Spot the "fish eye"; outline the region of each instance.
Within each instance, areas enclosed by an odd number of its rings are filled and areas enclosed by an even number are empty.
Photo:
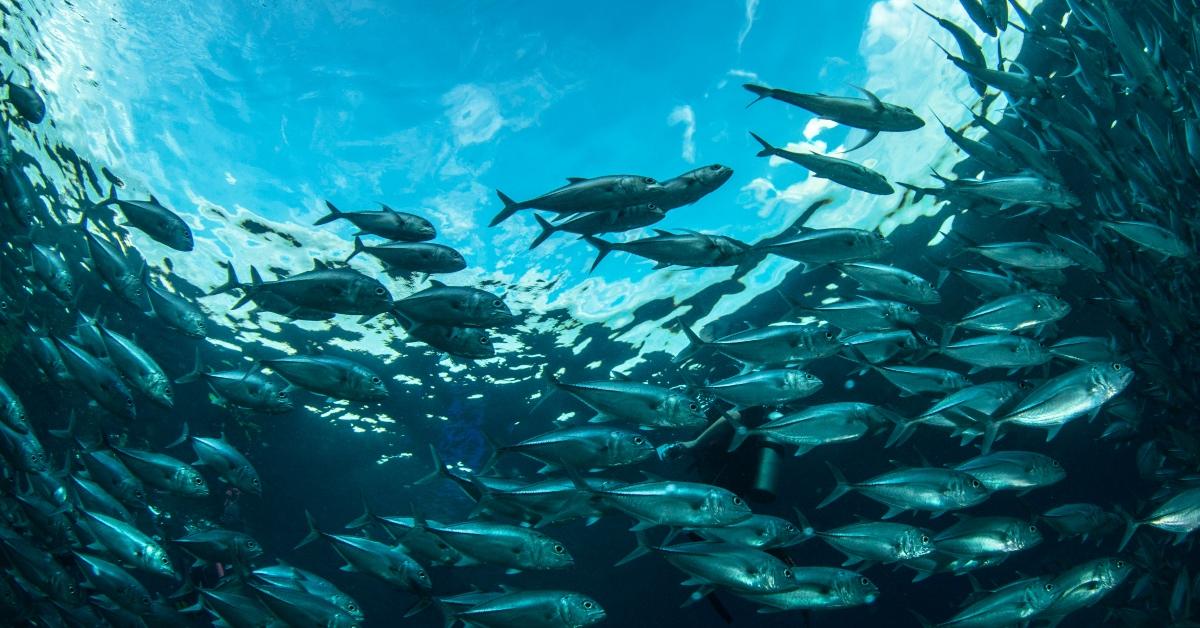
[[[1061,464],[1056,460],[1051,460],[1051,466],[1055,468],[1057,468],[1061,467]]]
[[[170,563],[169,558],[164,555],[160,557],[160,561],[159,562],[165,565],[169,565]]]
[[[251,484],[256,487],[260,485],[260,481],[258,478],[254,478],[251,480]]]
[[[129,398],[128,397],[125,401],[126,406],[132,406],[135,404],[134,403],[133,399]]]
[[[974,488],[978,488],[982,485],[981,484],[978,479],[973,479],[971,482],[971,486]]]
[[[732,500],[733,504],[739,506],[743,504],[743,500],[740,497],[734,496]]]
[[[565,550],[564,546],[560,544],[555,544],[552,549],[556,553],[560,554],[564,552]]]
[[[590,601],[584,601],[582,605],[584,609],[589,610],[593,608],[594,604]]]
[[[381,379],[377,376],[372,376],[371,381],[373,384],[377,384],[381,383]]]
[[[480,343],[485,345],[489,343],[489,340],[487,336],[482,336],[478,339]]]
[[[423,579],[427,577],[427,573],[424,571],[418,571],[417,575],[419,579],[420,578]]]
[[[905,310],[909,312],[916,312],[916,308],[910,305],[906,306],[905,305]]]
[[[1118,371],[1122,369],[1121,364],[1117,363],[1113,363],[1112,367],[1114,371]]]
[[[789,569],[785,569],[783,573],[784,577],[789,579],[793,577],[793,571]]]
[[[503,305],[502,301],[499,299],[495,299],[492,303],[493,307],[499,308]]]
[[[1036,526],[1037,525],[1029,525],[1028,528],[1030,532],[1037,532],[1038,530]]]
[[[248,540],[246,543],[247,548],[251,549],[255,549],[257,547],[257,543],[253,540]]]
[[[645,177],[643,180],[646,185],[653,185],[657,184],[657,181],[653,178],[649,177]]]
[[[644,443],[644,438],[640,436],[635,436],[633,439],[634,444],[638,444],[639,445]]]
[[[346,606],[347,610],[351,611],[352,612],[356,612],[358,609],[357,605],[353,603],[348,603]]]
[[[386,290],[384,288],[380,287],[375,289],[375,293],[378,295],[382,296],[382,295],[386,294]]]
[[[710,166],[710,170],[714,171],[718,171],[722,168],[720,165],[713,164],[715,165]]]
[[[697,406],[699,405],[693,402],[689,404],[689,409],[693,411],[697,411],[699,407]]]
[[[286,397],[286,392],[284,391],[279,391],[276,396],[281,399],[287,398]]]
[[[143,597],[141,600],[142,605],[147,606],[151,605],[152,603],[152,599],[147,596],[148,597]]]
[[[870,581],[869,579],[865,577],[861,577],[860,580],[860,584],[864,586],[866,586],[870,585]]]
[[[793,532],[797,530],[790,523],[786,523],[784,527],[785,531],[789,532]]]
[[[1119,569],[1120,569],[1124,567],[1124,561],[1122,560],[1117,560],[1115,563],[1115,567]]]
[[[77,589],[76,585],[74,584],[69,584],[67,588],[69,593],[73,595],[74,594],[76,593]]]
[[[921,538],[921,542],[922,544],[926,544],[930,542],[930,537],[927,535],[922,535]]]
[[[826,332],[824,337],[828,340],[832,340],[834,336],[832,332]]]
[[[1044,589],[1046,592],[1050,592],[1054,591],[1055,587],[1056,586],[1052,583],[1048,583],[1044,585]]]
[[[192,482],[192,483],[196,485],[200,485],[204,483],[204,481],[201,477],[197,476],[198,477],[193,477]]]
[[[1040,309],[1042,308],[1042,304],[1040,303],[1035,303],[1034,305],[1034,309]]]

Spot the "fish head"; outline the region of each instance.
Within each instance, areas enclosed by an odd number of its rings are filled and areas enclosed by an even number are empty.
[[[912,326],[916,325],[920,318],[920,313],[913,305],[904,303],[894,302],[888,302],[885,306],[885,317],[894,324],[902,326]]]
[[[58,602],[69,607],[74,607],[82,605],[88,596],[66,569],[55,569],[50,576],[49,581],[52,597]]]
[[[1058,586],[1054,583],[1045,579],[1039,578],[1030,583],[1024,588],[1023,601],[1031,616],[1049,607],[1061,594]]]
[[[762,537],[767,540],[767,547],[787,547],[795,545],[806,539],[808,535],[797,524],[782,518],[772,517],[767,520]]]
[[[207,335],[207,320],[200,312],[190,311],[184,314],[182,321],[182,331],[191,337],[202,338]]]
[[[1107,364],[1092,366],[1091,381],[1092,385],[1102,393],[1106,399],[1112,398],[1126,388],[1133,378],[1134,374],[1133,369],[1120,361]]]
[[[956,498],[961,504],[975,504],[980,503],[988,497],[989,491],[984,484],[977,478],[966,473],[962,473],[951,481],[947,491],[950,495]]]
[[[140,560],[143,567],[149,571],[173,578],[177,579],[178,575],[168,555],[160,546],[152,543],[141,548]]]
[[[612,430],[609,435],[608,444],[614,460],[620,464],[633,464],[647,459],[655,454],[655,447],[650,440],[640,433],[623,430]]]
[[[265,387],[260,393],[262,403],[269,413],[283,413],[291,411],[295,407],[295,403],[291,398],[286,389],[277,386],[273,384]]]
[[[1043,537],[1037,525],[1032,522],[1014,522],[1005,529],[1005,545],[1012,551],[1018,551],[1036,546],[1041,543]]]
[[[464,328],[449,328],[448,343],[452,345],[456,354],[476,359],[495,357],[495,347],[490,337],[484,330],[476,328]]]
[[[817,392],[823,386],[823,382],[819,378],[807,371],[795,370],[791,370],[784,375],[783,382],[783,386],[785,390],[792,391],[796,393],[805,393],[809,394]]]
[[[512,324],[516,319],[513,313],[501,297],[497,295],[478,295],[473,298],[474,303],[472,309],[479,313],[480,317],[486,321],[488,327]]]
[[[1049,180],[1043,180],[1040,184],[1041,190],[1045,197],[1050,200],[1053,205],[1063,207],[1071,208],[1080,206],[1082,202],[1079,197],[1071,190],[1063,184]]]
[[[149,378],[146,384],[149,395],[154,400],[168,408],[173,408],[174,400],[173,387],[169,379],[156,373]]]
[[[606,611],[593,599],[583,594],[568,592],[563,594],[558,603],[559,617],[562,621],[561,625],[573,628],[581,628],[599,623],[606,618]]]
[[[248,534],[240,533],[236,533],[232,535],[231,543],[233,544],[236,555],[242,560],[248,563],[254,559],[260,557],[263,553],[263,548],[257,541]]]
[[[256,496],[262,496],[262,488],[261,481],[256,471],[252,467],[244,466],[234,470],[231,479],[231,483],[239,489],[250,493]]]
[[[1033,299],[1033,308],[1039,313],[1039,317],[1047,317],[1056,320],[1065,316],[1071,311],[1071,306],[1067,302],[1057,295],[1043,294],[1038,294]]]
[[[209,495],[209,488],[204,478],[197,470],[189,466],[185,465],[178,468],[173,479],[173,483],[181,493],[193,496],[205,496]]]
[[[414,236],[422,240],[429,240],[436,237],[436,229],[430,221],[422,217],[414,216],[410,223],[410,227]]]
[[[878,231],[871,232],[864,232],[859,243],[866,252],[873,257],[883,257],[893,252],[894,246],[883,234]]]
[[[49,467],[49,461],[48,457],[40,443],[31,435],[20,438],[18,454],[21,464],[28,473],[42,473],[48,471]]]
[[[897,542],[897,557],[901,560],[908,560],[925,556],[933,552],[934,548],[931,536],[928,531],[917,528],[910,528],[901,533]]]
[[[389,292],[383,284],[373,279],[365,278],[357,283],[354,289],[354,302],[363,312],[376,313],[386,312],[391,308],[393,301]]]
[[[730,491],[714,486],[707,489],[701,508],[707,514],[713,525],[728,525],[749,519],[753,514],[745,500]]]
[[[1092,578],[1101,586],[1107,589],[1115,588],[1123,582],[1133,571],[1133,565],[1130,561],[1120,558],[1110,557],[1097,560],[1093,569]]]
[[[814,358],[829,357],[840,351],[841,343],[838,337],[839,330],[831,326],[826,325],[812,330],[807,330],[791,337],[791,345],[798,348],[808,344]]]
[[[1054,484],[1066,478],[1066,472],[1062,465],[1055,459],[1045,456],[1037,456],[1025,470],[1028,477],[1038,486],[1046,486]]]
[[[419,591],[426,592],[431,591],[433,587],[431,577],[426,569],[410,559],[407,566],[411,573],[411,581],[415,589]]]
[[[574,558],[561,542],[544,535],[538,534],[534,538],[530,552],[539,566],[545,569],[558,569],[570,567],[574,564]]]
[[[871,604],[878,599],[880,589],[868,578],[855,572],[847,570],[839,573],[836,584],[837,593],[846,606],[855,606],[865,604]]]
[[[671,425],[679,427],[699,427],[707,424],[708,420],[700,403],[696,400],[679,392],[672,391],[662,402],[662,410]]]

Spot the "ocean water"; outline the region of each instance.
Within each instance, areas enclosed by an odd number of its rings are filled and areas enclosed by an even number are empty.
[[[711,163],[733,168],[732,179],[694,204],[672,210],[655,228],[721,234],[752,244],[794,227],[876,230],[895,246],[885,261],[933,280],[966,256],[948,228],[988,242],[1023,241],[1063,228],[1092,245],[1091,211],[1112,205],[1084,161],[1043,146],[1086,209],[986,215],[901,190],[883,197],[845,188],[778,157],[760,158],[750,130],[789,150],[839,154],[864,133],[772,100],[753,105],[743,82],[854,97],[858,86],[912,109],[926,124],[908,133],[886,133],[845,156],[896,182],[935,186],[929,170],[970,179],[978,172],[936,123],[966,129],[980,96],[937,45],[956,51],[952,38],[907,0],[856,0],[555,4],[272,1],[167,3],[138,0],[5,0],[1,70],[45,97],[45,121],[22,124],[9,107],[8,132],[43,207],[32,231],[5,221],[4,292],[14,303],[0,346],[1,374],[20,398],[55,468],[78,472],[84,444],[48,434],[73,422],[99,426],[110,441],[192,459],[186,448],[164,449],[187,426],[192,435],[227,437],[259,470],[263,495],[240,494],[209,475],[210,496],[195,499],[153,493],[142,529],[160,538],[193,587],[215,587],[225,566],[198,565],[166,540],[212,525],[249,532],[264,548],[254,567],[283,561],[327,577],[361,604],[368,626],[436,626],[443,621],[436,606],[402,619],[416,598],[363,573],[348,573],[326,542],[294,548],[306,534],[306,510],[324,531],[337,533],[368,504],[379,514],[420,515],[443,522],[466,521],[476,504],[451,481],[417,482],[432,470],[430,447],[462,478],[478,472],[533,480],[540,465],[511,454],[490,465],[494,443],[513,443],[593,414],[566,394],[550,394],[550,376],[570,382],[620,377],[675,388],[739,373],[735,361],[711,355],[686,368],[672,359],[689,345],[680,324],[709,339],[790,319],[793,301],[813,305],[853,297],[858,284],[828,266],[807,271],[784,257],[769,256],[738,280],[729,267],[656,269],[646,260],[615,252],[589,273],[596,249],[563,233],[530,250],[540,230],[527,210],[493,228],[487,223],[502,207],[495,190],[523,200],[562,185],[566,178],[636,172],[662,180]],[[571,550],[571,569],[507,574],[500,566],[430,567],[435,597],[482,589],[568,589],[594,597],[611,626],[894,626],[951,618],[978,587],[990,590],[1025,576],[1052,576],[1087,560],[1119,554],[1120,526],[1097,543],[1061,538],[1043,524],[1044,543],[995,567],[912,582],[913,571],[882,565],[863,570],[880,592],[870,605],[770,613],[723,590],[686,607],[686,576],[655,555],[614,567],[637,544],[628,515],[609,514],[590,526],[579,520],[540,528]],[[1188,370],[1166,385],[1161,374],[1194,365],[1195,329],[1137,329],[1101,300],[1126,294],[1105,288],[1115,268],[1140,277],[1149,261],[1109,241],[1096,241],[1109,267],[1103,274],[1070,268],[1066,280],[1038,284],[1072,304],[1073,314],[1041,337],[1109,336],[1143,360],[1119,410],[1073,422],[1050,442],[1042,430],[1007,429],[998,449],[1038,451],[1062,463],[1067,480],[1026,494],[999,493],[968,514],[1034,519],[1053,506],[1085,501],[1139,515],[1195,479],[1195,452],[1180,455],[1195,419],[1162,420],[1187,404]],[[488,331],[496,356],[477,360],[451,356],[415,340],[390,316],[303,321],[236,305],[239,293],[208,294],[226,281],[226,262],[245,280],[253,267],[270,279],[345,260],[354,250],[354,228],[342,221],[315,227],[328,201],[349,212],[386,205],[430,219],[440,242],[463,253],[467,268],[435,279],[500,294],[517,322]],[[174,379],[192,370],[196,356],[218,369],[248,369],[285,354],[312,353],[350,358],[382,376],[390,395],[379,403],[336,400],[295,388],[292,411],[269,415],[225,406],[201,383],[177,383],[171,410],[139,400],[134,422],[114,422],[77,387],[57,385],[30,364],[28,323],[60,337],[75,335],[80,311],[132,338]],[[770,496],[756,491],[766,447],[758,440],[729,453],[727,432],[683,456],[605,473],[629,483],[647,475],[718,485],[746,497],[753,511],[795,520],[797,508],[820,530],[881,516],[885,507],[854,493],[818,511],[835,483],[828,464],[857,481],[899,466],[951,466],[981,453],[938,430],[920,428],[902,447],[884,448],[887,431],[782,460]],[[102,168],[121,180],[120,199],[154,198],[179,215],[195,235],[195,250],[178,252],[120,221],[117,211],[89,209],[94,231],[143,258],[155,280],[201,306],[209,319],[206,338],[184,338],[111,293],[84,258],[75,222],[111,188]],[[1069,615],[1060,625],[1183,621],[1191,604],[1171,596],[1196,561],[1167,555],[1165,533],[1144,530],[1122,555],[1141,570],[1101,604]],[[799,405],[859,400],[915,417],[937,398],[902,396],[880,376],[834,355],[804,366],[825,385]],[[978,39],[990,67],[1002,56],[1039,75],[1069,75],[1070,65],[1025,42],[1018,27],[985,38],[956,0],[927,0],[921,7],[960,25]],[[29,238],[59,250],[71,264],[79,292],[67,303],[32,287],[21,259]],[[938,304],[918,306],[931,339],[987,298],[951,277]],[[1169,260],[1154,295],[1187,321],[1195,247],[1187,260]],[[349,266],[381,281],[397,300],[429,286],[425,277],[392,275],[371,256],[358,255]],[[796,566],[838,566],[845,556],[816,539],[782,550]],[[1068,370],[1068,362],[1011,373],[991,368],[972,380],[1043,380]],[[1019,120],[1003,116],[1007,95],[989,97],[987,118],[1020,133]],[[1130,411],[1143,417],[1126,439],[1099,438]],[[1194,208],[1178,207],[1171,228],[1192,243]],[[689,439],[695,430],[646,431],[656,446]],[[153,594],[168,599],[180,582],[139,575]],[[943,530],[957,519],[909,514],[898,520]],[[1024,8],[1059,17],[1070,3],[1030,1]],[[52,625],[46,609],[13,625]],[[172,620],[208,626],[205,610]],[[182,609],[196,600],[186,589],[168,603]],[[704,397],[710,420],[726,408]],[[929,364],[967,370],[936,355]],[[26,490],[15,478],[7,496]]]

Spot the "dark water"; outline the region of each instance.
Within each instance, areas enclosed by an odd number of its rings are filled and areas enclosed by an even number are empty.
[[[623,334],[664,317],[695,328],[726,297],[746,289],[736,281],[716,282],[686,300],[651,300],[638,306],[623,325],[576,322],[566,308],[530,313],[515,328],[496,332],[521,346],[495,359],[451,369],[439,353],[406,348],[397,360],[391,350],[405,346],[399,327],[389,320],[371,322],[372,335],[340,322],[314,329],[276,321],[280,331],[259,331],[260,345],[237,330],[247,319],[210,306],[210,343],[182,338],[110,293],[94,275],[78,267],[79,298],[69,306],[30,285],[19,263],[19,223],[6,214],[3,289],[16,305],[6,321],[0,346],[3,379],[17,391],[56,468],[77,469],[75,443],[48,435],[73,419],[140,447],[159,450],[178,435],[185,421],[194,435],[223,435],[257,467],[265,488],[263,496],[237,495],[211,477],[212,495],[202,499],[153,496],[156,515],[141,513],[141,528],[166,540],[211,523],[250,533],[264,545],[263,566],[279,559],[329,578],[363,605],[369,625],[440,626],[436,608],[401,621],[413,598],[363,574],[338,571],[342,563],[324,542],[292,549],[305,534],[306,509],[324,530],[335,531],[362,512],[363,499],[379,514],[420,514],[445,522],[466,519],[474,502],[449,480],[413,484],[430,471],[429,446],[462,474],[482,468],[492,453],[487,438],[506,444],[541,433],[564,411],[587,417],[586,408],[562,394],[538,403],[547,386],[543,376],[562,370],[570,381],[605,379],[642,346]],[[604,604],[609,626],[726,626],[725,612],[737,626],[870,626],[917,625],[910,611],[938,621],[953,616],[973,590],[967,577],[944,574],[913,584],[911,571],[877,565],[864,572],[881,590],[876,603],[851,609],[760,614],[754,605],[723,592],[681,609],[689,590],[677,585],[687,577],[654,556],[618,568],[612,565],[635,546],[628,516],[610,515],[588,527],[580,520],[545,528],[576,557],[572,570],[507,574],[495,567],[431,568],[436,596],[472,588],[568,589],[585,592]],[[27,321],[60,336],[72,333],[79,312],[100,312],[106,326],[136,338],[172,376],[189,371],[198,346],[206,362],[224,368],[278,356],[280,345],[349,357],[381,373],[419,378],[420,386],[391,385],[391,398],[378,404],[338,404],[296,389],[297,410],[279,416],[219,407],[203,385],[176,385],[175,409],[166,411],[141,403],[136,424],[117,424],[75,387],[58,388],[36,369],[23,346]],[[1058,504],[1086,501],[1144,514],[1163,477],[1186,481],[1196,474],[1196,457],[1171,430],[1194,434],[1193,371],[1161,366],[1140,371],[1128,392],[1141,414],[1136,435],[1125,442],[1098,439],[1113,417],[1075,421],[1049,443],[1041,430],[1010,429],[1001,447],[1045,453],[1063,464],[1068,480],[1022,495],[1004,491],[969,511],[972,516],[1005,515],[1031,519]],[[800,458],[785,458],[772,497],[754,494],[764,444],[756,440],[732,453],[725,452],[728,433],[676,461],[656,460],[605,475],[632,482],[644,473],[720,485],[750,499],[754,512],[792,519],[798,507],[819,530],[882,514],[884,507],[853,494],[818,512],[815,507],[834,485],[828,463],[857,481],[902,465],[952,465],[978,454],[976,447],[960,447],[942,431],[921,429],[902,447],[884,450],[882,433],[852,444],[824,446]],[[1138,327],[1092,299],[1104,295],[1105,276],[1070,269],[1067,283],[1051,288],[1075,308],[1057,335],[1114,335],[1122,346],[1136,346],[1145,366],[1174,351],[1180,368],[1195,364],[1196,331]],[[1070,615],[1061,626],[1115,625],[1114,608],[1133,608],[1147,613],[1148,625],[1165,625],[1177,574],[1198,569],[1189,544],[1165,550],[1166,535],[1146,530],[1125,555],[1137,565],[1138,599],[1127,582],[1100,605]],[[77,197],[101,198],[99,169],[46,140],[26,168],[38,174],[42,161],[79,178],[58,182],[33,174],[41,200],[38,235],[70,258],[81,258],[81,239],[68,224],[77,218]],[[1017,552],[1002,565],[973,573],[982,587],[993,588],[1023,576],[1054,574],[1089,559],[1116,554],[1119,532],[1088,543],[1048,536],[1035,550]],[[858,375],[856,365],[834,357],[807,366],[826,386],[805,404],[852,400],[881,404],[905,416],[916,416],[930,404],[929,398],[902,398],[876,374]],[[932,278],[960,245],[950,240],[927,248],[949,211],[900,226],[887,236],[896,249],[887,262]],[[1079,221],[1068,214],[1003,220],[970,212],[957,215],[953,229],[978,242],[1020,241]],[[775,291],[766,291],[701,330],[709,337],[780,321],[790,308]],[[853,284],[828,267],[811,272],[789,271],[776,288],[781,293],[822,295],[830,283],[839,297],[853,295]],[[921,307],[925,322],[952,322],[981,301],[974,290],[953,277],[942,287],[942,304]],[[647,351],[625,374],[630,380],[675,386],[686,383],[667,352]],[[1072,154],[1050,153],[1070,188],[1091,204],[1105,187]],[[845,557],[817,540],[784,550],[797,566],[835,566]],[[1097,240],[1097,250],[1112,268],[1139,268],[1145,261],[1118,240]],[[1060,60],[1027,46],[1016,60],[1039,75],[1071,72]],[[1194,262],[1160,267],[1158,289],[1190,286]],[[513,456],[500,458],[491,474],[533,478],[539,464]],[[195,286],[157,259],[148,259],[185,297],[199,300],[209,286]],[[718,379],[738,372],[734,361],[707,357],[698,376]],[[1159,478],[1143,476],[1152,451],[1171,453]],[[939,530],[954,519],[907,514],[899,520]],[[232,228],[270,239],[274,226],[243,220]],[[200,586],[216,584],[212,567],[195,567],[187,577]],[[144,584],[165,597],[177,588],[167,580],[146,575]],[[306,257],[316,246],[288,232],[278,234]],[[23,490],[19,473],[6,466],[8,495]],[[688,433],[652,432],[658,445],[691,437]],[[101,215],[98,228],[119,238],[126,231]],[[378,431],[348,415],[389,418]],[[921,365],[960,368],[955,362],[934,355]],[[179,616],[178,621],[206,625],[205,613]],[[966,178],[979,170],[963,161],[953,171]],[[24,18],[16,5],[6,9],[6,24]],[[1063,3],[1047,2],[1040,12],[1061,15]],[[993,369],[973,378],[976,384],[1003,376]],[[1186,305],[1185,287],[1167,299]],[[762,235],[778,233],[788,225],[769,224]],[[568,344],[559,340],[577,327],[578,335]],[[170,550],[179,565],[188,564],[181,552]],[[1021,376],[1047,377],[1040,367]],[[1020,125],[1011,118],[1004,125],[1019,132]],[[169,452],[190,461],[183,448]],[[499,291],[498,281],[478,286]]]

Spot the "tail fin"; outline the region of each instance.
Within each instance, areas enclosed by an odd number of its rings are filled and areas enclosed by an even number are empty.
[[[178,438],[163,448],[168,449],[173,448],[186,442],[190,438],[188,422],[184,421],[183,428],[181,435]]]
[[[362,241],[361,237],[355,235],[354,244],[354,248],[352,253],[345,259],[343,263],[348,263],[349,261],[360,253],[364,252],[366,248]]]
[[[649,553],[651,549],[647,541],[644,530],[637,530],[635,533],[637,544],[636,548],[617,562],[614,566],[621,566]]]
[[[188,383],[198,381],[202,378],[205,372],[203,363],[201,359],[199,348],[196,348],[194,366],[192,371],[176,379],[174,383]]]
[[[522,205],[514,201],[500,190],[496,190],[496,194],[499,199],[504,205],[503,209],[491,220],[488,227],[493,227],[508,219],[519,210],[524,208]]]
[[[375,513],[371,509],[365,495],[362,496],[363,508],[363,514],[346,524],[345,528],[362,528],[372,523],[376,517]]]
[[[244,286],[239,280],[237,276],[232,262],[225,263],[227,274],[227,279],[225,283],[211,290],[208,294],[213,295],[228,292],[236,289],[240,289]]]
[[[441,477],[452,479],[452,477],[434,446],[430,445],[431,456],[434,469],[428,474],[420,478],[413,483],[415,485],[425,484]]]
[[[756,95],[756,99],[751,102],[747,105],[747,108],[764,99],[771,97],[773,93],[773,89],[764,86],[748,83],[747,83],[742,86],[747,90]]]
[[[798,507],[793,506],[793,510],[797,521],[797,526],[804,538],[806,540],[815,536],[815,529],[809,521]]]
[[[583,238],[598,250],[598,254],[589,271],[593,272],[598,265],[614,248],[612,243],[589,235]]]
[[[535,215],[535,219],[542,228],[542,232],[534,239],[530,245],[530,250],[534,249],[551,236],[554,232],[558,230],[555,226],[541,216],[536,214]]]
[[[495,464],[499,456],[503,450],[503,446],[494,439],[487,431],[481,430],[481,433],[490,452],[488,457],[476,473],[480,475],[487,473]]]
[[[76,431],[76,424],[75,413],[71,412],[68,419],[68,423],[66,429],[52,429],[48,430],[49,434],[55,438],[66,439],[71,439],[75,437]]]
[[[751,435],[751,431],[738,419],[734,417],[735,413],[727,413],[724,418],[733,426],[735,431],[727,451],[732,452],[739,448],[743,444],[747,437]]]
[[[842,473],[831,463],[826,463],[833,475],[836,483],[834,488],[826,498],[818,505],[818,509],[824,508],[849,492],[852,488]]]
[[[338,219],[342,218],[344,214],[336,207],[330,201],[326,200],[325,203],[330,212],[330,213],[320,218],[314,222],[315,226],[323,225]]]
[[[681,322],[680,327],[689,341],[689,345],[685,349],[675,356],[673,363],[681,363],[689,360],[707,347],[709,343],[705,341],[687,325]]]
[[[110,184],[110,188],[109,193],[107,197],[95,205],[99,206],[108,205],[117,203],[118,199],[115,184]]]
[[[762,157],[770,156],[776,153],[777,149],[771,145],[761,137],[751,131],[750,134],[763,148],[757,154],[757,156]]]
[[[1141,523],[1133,519],[1134,518],[1118,506],[1117,511],[1122,518],[1125,524],[1125,529],[1117,551],[1119,552],[1123,551]]]
[[[315,541],[320,537],[320,533],[316,527],[315,521],[310,512],[306,510],[305,511],[306,522],[309,530],[308,534],[292,549],[298,549]]]

